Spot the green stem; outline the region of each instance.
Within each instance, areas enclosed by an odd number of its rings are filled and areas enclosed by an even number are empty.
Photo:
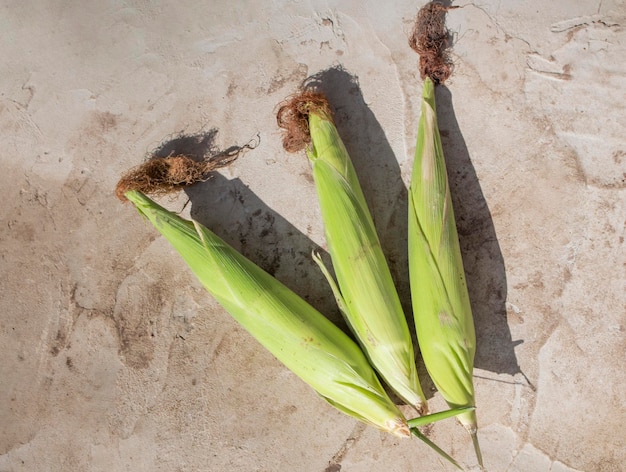
[[[469,407],[461,407],[453,408],[444,411],[423,416],[408,420],[407,422],[410,428],[414,428],[419,427],[445,419],[462,414],[463,413],[474,410],[475,409],[474,405]]]
[[[455,459],[454,459],[433,442],[424,435],[416,428],[411,428],[411,432],[417,437],[429,446],[442,457],[449,461],[452,464],[460,470],[464,470]]]
[[[484,466],[483,462],[482,453],[480,448],[476,431],[475,431],[471,433],[470,432],[472,440],[476,456],[481,469],[482,470],[484,470]]]

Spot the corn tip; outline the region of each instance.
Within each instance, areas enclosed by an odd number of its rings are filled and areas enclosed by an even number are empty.
[[[410,429],[406,421],[401,418],[396,418],[398,419],[388,421],[386,425],[389,431],[396,436],[401,437],[410,437],[411,435]]]
[[[419,402],[413,406],[420,416],[424,416],[424,415],[428,414],[429,410],[428,405],[426,402]]]

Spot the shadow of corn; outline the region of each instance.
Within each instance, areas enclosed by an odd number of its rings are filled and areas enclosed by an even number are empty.
[[[504,260],[500,248],[489,208],[483,194],[464,139],[455,116],[451,92],[446,86],[437,86],[436,92],[437,115],[447,170],[469,294],[473,312],[477,339],[475,367],[493,372],[508,374],[512,376],[521,372],[513,349],[523,341],[513,341],[507,321],[506,304],[507,284]]]

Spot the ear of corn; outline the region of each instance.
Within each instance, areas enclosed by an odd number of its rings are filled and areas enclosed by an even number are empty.
[[[131,191],[124,194],[136,207],[175,248],[204,286],[227,311],[254,337],[279,360],[335,407],[356,418],[398,436],[409,436],[409,430],[403,415],[388,397],[360,348],[343,332],[300,297],[227,244],[202,225],[184,219],[160,206],[139,191]]]
[[[426,401],[420,386],[415,365],[414,352],[408,325],[369,211],[350,158],[331,118],[324,110],[311,106],[308,112],[308,126],[312,143],[306,150],[310,160],[325,229],[326,239],[337,279],[337,285],[327,269],[323,270],[331,285],[344,316],[372,364],[388,385],[406,402],[421,412],[426,412]]]
[[[436,116],[434,84],[430,78],[425,78],[415,158],[409,194],[409,269],[414,316],[419,345],[426,367],[435,385],[450,407],[474,406],[473,367],[475,351],[475,332],[450,194],[448,181]],[[458,416],[459,420],[472,434],[474,441],[477,426],[476,413],[473,409]],[[478,447],[479,462],[482,462]]]

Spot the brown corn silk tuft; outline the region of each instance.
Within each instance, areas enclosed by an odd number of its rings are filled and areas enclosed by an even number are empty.
[[[189,157],[182,155],[166,157],[155,157],[127,171],[121,178],[117,184],[115,194],[122,201],[126,201],[125,193],[132,190],[138,190],[145,194],[159,196],[172,193],[199,182],[205,181],[210,177],[210,173],[216,169],[226,166],[237,158],[241,149],[239,148],[233,151],[225,152],[201,161],[196,161]]]
[[[284,131],[283,140],[283,147],[288,152],[297,152],[305,148],[311,141],[308,120],[308,115],[313,112],[325,116],[332,122],[332,113],[328,102],[325,96],[321,93],[310,91],[303,91],[280,104],[277,114],[277,124]]]
[[[410,47],[419,54],[420,58],[419,66],[421,78],[430,77],[436,85],[442,83],[448,79],[452,72],[453,64],[447,52],[449,40],[449,32],[445,25],[445,15],[447,11],[458,7],[447,7],[437,2],[430,2],[419,10],[409,41]]]

